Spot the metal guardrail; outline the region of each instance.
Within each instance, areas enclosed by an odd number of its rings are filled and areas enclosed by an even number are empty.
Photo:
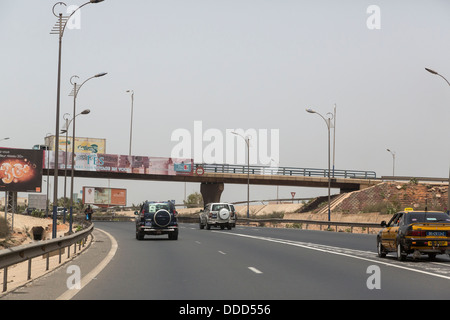
[[[240,165],[218,164],[195,164],[195,171],[198,167],[202,167],[206,173],[219,173],[246,174],[250,171],[250,174],[265,175],[301,176],[309,177],[313,176],[320,177],[328,177],[328,169],[307,168],[285,167],[255,166]],[[340,170],[332,169],[330,172],[332,177],[363,179],[376,179],[376,172],[372,171],[346,170]]]
[[[251,222],[261,225],[265,223],[290,223],[305,224],[307,229],[308,225],[312,225],[327,226],[327,228],[332,226],[336,228],[336,232],[338,226],[350,227],[352,233],[354,227],[363,228],[367,228],[367,233],[370,233],[370,228],[375,229],[381,228],[381,225],[377,223],[370,223],[348,222],[325,221],[323,220],[312,220],[290,219],[282,219],[270,218],[264,219],[242,218],[237,219],[237,224],[247,224]],[[179,222],[191,223],[195,223],[199,221],[197,217],[178,217]]]
[[[274,218],[258,219],[239,217],[237,223],[242,225],[247,224],[251,222],[261,225],[265,223],[283,223],[306,224],[306,230],[308,225],[315,225],[331,227],[332,226],[336,228],[336,232],[339,226],[350,227],[352,233],[354,227],[363,228],[367,228],[367,233],[369,233],[371,228],[374,229],[381,228],[380,224],[376,223],[344,222],[317,220],[286,219]],[[133,221],[136,219],[133,217],[121,216],[92,216],[93,221],[107,221],[126,222]],[[196,223],[200,220],[198,217],[188,216],[178,216],[177,218],[178,222],[185,223]]]
[[[68,247],[68,255],[70,255],[70,246],[75,245],[74,249],[76,253],[76,244],[78,243],[79,247],[84,246],[86,238],[90,235],[95,225],[91,224],[88,228],[65,237],[39,241],[35,243],[17,246],[5,249],[0,251],[0,269],[4,269],[3,280],[3,292],[7,291],[7,285],[8,267],[28,260],[28,275],[27,279],[31,280],[31,262],[33,258],[40,256],[46,255],[47,262],[46,267],[47,271],[49,268],[49,261],[50,253],[59,250],[59,263],[61,263],[61,259],[62,249]]]

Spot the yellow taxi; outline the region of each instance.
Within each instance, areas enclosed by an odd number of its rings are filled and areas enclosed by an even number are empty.
[[[450,254],[450,216],[444,212],[426,211],[414,211],[411,209],[405,209],[405,211],[398,212],[393,216],[389,222],[382,221],[380,225],[384,228],[377,234],[377,251],[379,257],[385,257],[388,252],[396,252],[398,260],[406,260],[407,254],[412,254],[415,259],[426,253],[432,259],[438,254]]]

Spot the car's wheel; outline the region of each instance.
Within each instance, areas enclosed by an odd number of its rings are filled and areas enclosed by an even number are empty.
[[[136,234],[136,239],[139,240],[143,240],[144,238],[144,233],[142,232],[137,231]]]
[[[405,261],[407,256],[408,255],[404,252],[400,242],[398,240],[397,245],[397,259],[400,261]]]
[[[385,251],[383,246],[382,245],[380,240],[378,240],[377,243],[377,249],[378,257],[382,258],[386,257],[386,251]]]
[[[211,229],[211,225],[207,223],[206,225],[206,229],[209,230]]]
[[[204,227],[204,223],[203,225],[201,221],[199,223],[199,227],[200,229],[204,229],[205,225]]]

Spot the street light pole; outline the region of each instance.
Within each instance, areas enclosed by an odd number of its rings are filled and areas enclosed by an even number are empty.
[[[242,138],[243,138],[246,143],[247,147],[247,218],[249,218],[249,188],[250,180],[249,176],[250,172],[249,167],[249,143],[250,137],[245,138],[245,137],[235,132],[231,132],[231,133],[239,136]]]
[[[77,116],[82,115],[86,115],[90,113],[90,109],[85,109],[80,113],[75,116],[68,121],[68,119],[66,119],[66,127],[62,132],[62,133],[66,133],[66,147],[67,149],[68,134],[68,130],[71,123]],[[70,214],[69,221],[69,231],[71,234],[72,230],[72,226],[73,220],[72,209],[73,205],[71,205],[70,207],[69,216]],[[72,196],[71,199],[71,203],[73,203],[73,188],[72,179],[71,181],[71,192]],[[74,147],[75,142],[73,141],[76,140],[72,138],[72,152]],[[64,197],[66,197],[66,184],[65,182],[64,189]],[[71,173],[74,164],[73,161],[73,157],[72,155]],[[67,167],[67,150],[66,152],[66,169]],[[73,151],[72,154],[73,156]]]
[[[389,152],[390,152],[393,158],[393,177],[395,177],[395,161],[396,153],[392,151],[389,149],[386,150]]]
[[[333,118],[333,114],[327,112],[328,118],[326,118],[319,113],[310,108],[305,110],[309,113],[314,113],[319,115],[325,122],[327,126],[328,132],[328,221],[330,221],[331,217],[331,177],[330,173],[331,169],[331,140],[330,133],[331,125],[331,121]]]
[[[450,216],[450,164],[449,167],[449,174],[448,187],[447,194],[448,192],[447,208],[447,212]],[[450,87],[450,83],[444,76],[433,70],[428,68],[425,68],[425,70],[435,75],[437,75],[439,76],[446,81],[446,82]]]
[[[131,91],[131,113],[130,130],[130,137],[129,152],[129,156],[131,156],[132,137],[133,120],[133,116],[134,100],[134,91],[132,90],[127,90],[126,92],[130,93]]]
[[[60,107],[61,62],[62,40],[67,23],[72,16],[79,10],[86,5],[92,3],[98,3],[105,0],[91,0],[85,3],[72,12],[69,16],[65,16],[61,13],[57,14],[55,12],[55,6],[60,5],[66,6],[65,2],[58,2],[53,6],[52,11],[54,15],[58,18],[56,25],[52,28],[51,34],[58,34],[59,38],[58,47],[58,60],[57,83],[57,91],[56,114],[55,137],[55,148],[54,177],[53,221],[52,230],[52,238],[56,238],[57,207],[58,189],[58,178],[59,162],[58,158],[59,144],[59,129]]]
[[[75,142],[76,106],[76,101],[79,91],[85,83],[94,78],[102,77],[108,73],[100,73],[91,77],[86,80],[78,87],[76,82],[72,83],[72,79],[79,77],[77,76],[72,76],[70,80],[74,87],[73,90],[74,101],[73,106],[73,115],[72,119],[73,123],[72,146],[71,177],[70,205],[70,213],[69,232],[72,233],[73,213],[73,200],[74,178],[75,156]],[[90,110],[85,110],[83,114],[86,114],[90,112]]]

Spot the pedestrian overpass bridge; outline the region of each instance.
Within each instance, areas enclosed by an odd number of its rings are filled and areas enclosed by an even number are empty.
[[[286,186],[327,188],[329,182],[332,189],[336,188],[343,192],[359,190],[376,184],[380,182],[374,171],[342,170],[330,170],[330,180],[326,169],[291,167],[251,166],[243,165],[213,164],[196,164],[190,159],[155,158],[145,157],[123,156],[126,160],[117,159],[110,155],[97,155],[89,161],[89,156],[83,155],[82,160],[76,159],[75,164],[74,177],[91,178],[180,182],[194,182],[201,183],[201,193],[205,203],[212,202],[219,202],[225,184],[240,184]],[[71,164],[67,165],[67,173],[64,167],[64,161],[60,161],[58,176],[71,176]],[[55,171],[53,166],[44,161],[43,175],[54,175]]]

